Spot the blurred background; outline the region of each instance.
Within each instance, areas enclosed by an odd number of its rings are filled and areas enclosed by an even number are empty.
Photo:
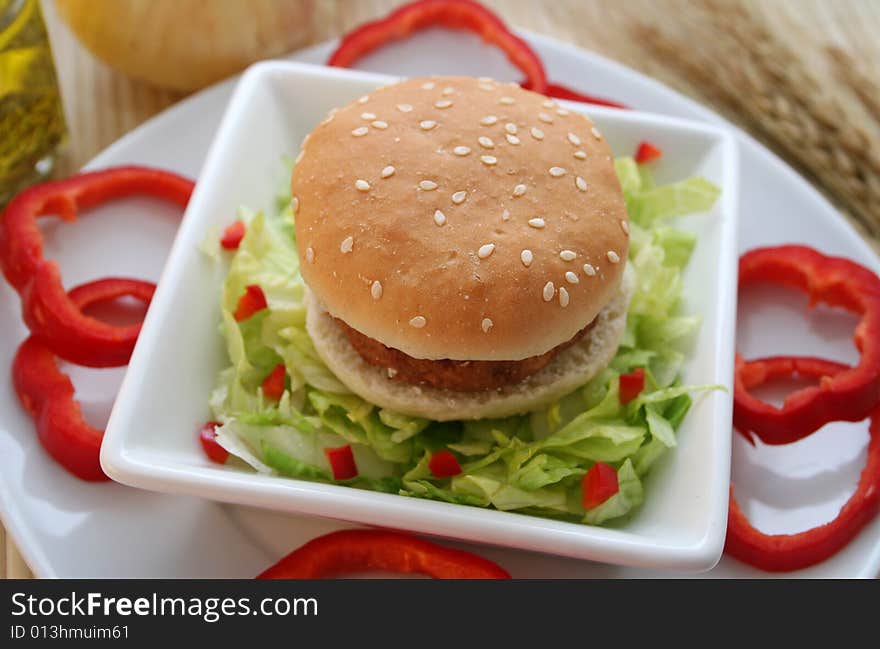
[[[482,0],[508,23],[591,50],[641,71],[711,107],[758,138],[793,165],[831,199],[869,241],[880,251],[880,58],[880,0],[553,0]],[[238,71],[257,59],[275,57],[336,36],[401,4],[398,0],[0,0],[0,205],[5,193],[45,175],[69,175],[133,127],[193,92]],[[27,572],[11,545],[6,549],[0,527],[0,574],[23,575]],[[579,89],[590,92],[588,80],[577,80]]]

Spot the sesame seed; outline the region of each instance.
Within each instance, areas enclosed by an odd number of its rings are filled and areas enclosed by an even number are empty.
[[[368,95],[364,95],[359,98],[358,101],[359,104],[364,104],[368,102],[370,98]]]
[[[433,120],[424,120],[420,122],[420,128],[423,130],[431,130],[437,126],[437,122]]]
[[[582,177],[578,176],[575,181],[576,187],[581,191],[586,191],[587,189],[587,183]]]
[[[439,109],[444,109],[449,107],[453,105],[453,101],[446,99],[442,99],[435,102],[434,106]]]
[[[489,155],[484,155],[480,157],[480,158],[483,163],[487,165],[495,165],[497,162],[497,158],[493,156]]]
[[[481,147],[488,148],[494,148],[494,143],[492,139],[485,136],[481,136],[477,139]]]
[[[611,263],[619,263],[620,259],[620,256],[614,251],[609,250],[606,254],[606,255],[608,259]]]
[[[497,116],[492,115],[488,115],[480,119],[481,125],[488,126],[494,125],[498,120]]]
[[[546,108],[552,108],[557,105],[555,104],[557,103],[550,99],[548,99],[543,102],[542,101],[542,106]]]
[[[348,235],[341,243],[340,247],[340,251],[344,254],[350,253],[353,248],[353,237]]]
[[[412,105],[408,104],[399,104],[398,103],[397,108],[400,112],[408,113],[412,111],[413,109]]]
[[[441,210],[437,209],[434,213],[433,220],[437,226],[443,226],[447,221],[445,214]]]
[[[520,141],[519,137],[510,134],[506,134],[506,139],[510,144],[515,145],[519,145]]]
[[[574,152],[574,157],[582,160],[587,158],[587,156],[586,152],[582,150],[579,150]]]
[[[464,146],[457,146],[453,149],[453,153],[458,156],[464,156],[468,155],[471,151],[470,147]]]
[[[554,120],[552,116],[544,112],[540,112],[538,116],[539,120],[545,123],[551,124],[555,121]]]
[[[435,83],[430,81],[423,84],[422,84],[421,88],[424,90],[431,90],[435,88]]]
[[[358,127],[351,131],[351,134],[356,137],[361,137],[367,134],[369,130],[367,127]]]
[[[480,76],[479,78],[478,76],[478,81],[486,83],[493,82],[494,80],[493,78],[486,76]]]
[[[513,135],[517,134],[517,126],[513,123],[509,122],[505,124],[505,130],[509,133]]]
[[[365,180],[361,179],[357,179],[355,183],[355,187],[361,192],[365,192],[370,190],[370,184]]]
[[[513,192],[513,197],[517,197],[521,196],[525,194],[527,190],[527,186],[524,184],[519,184],[514,187]]]
[[[429,180],[423,180],[418,183],[421,190],[428,191],[432,191],[437,189],[438,185],[436,182]]]
[[[561,307],[564,308],[568,306],[570,300],[568,292],[564,287],[560,287],[559,292],[559,302]]]
[[[620,226],[622,230],[625,234],[629,235],[630,231],[630,229],[627,221],[620,221]]]
[[[389,165],[383,168],[380,174],[381,178],[387,178],[393,175],[396,170],[394,166]]]
[[[562,116],[567,116],[571,113],[567,109],[561,108],[560,108],[556,110],[557,115]]]
[[[376,120],[371,123],[371,125],[375,128],[382,130],[384,130],[388,128],[388,123],[384,121],[380,120]]]
[[[392,379],[397,375],[398,371],[397,369],[389,367],[390,368],[386,368],[387,375],[389,379]]]
[[[373,113],[369,112],[365,112],[361,114],[361,118],[368,121],[374,120],[378,117]]]
[[[564,261],[571,261],[575,259],[577,255],[574,251],[568,250],[563,250],[559,253],[559,257]]]
[[[539,140],[543,140],[544,136],[544,132],[540,129],[536,127],[532,127],[530,130],[530,133],[534,139]]]
[[[491,84],[487,83],[480,83],[478,87],[482,90],[486,91],[490,91],[494,90],[494,88]]]
[[[378,300],[382,297],[383,289],[381,282],[377,280],[372,283],[371,288],[371,294],[374,300]]]
[[[555,289],[554,285],[552,281],[548,281],[543,288],[542,294],[545,302],[550,302],[553,298],[555,293]]]
[[[466,200],[467,196],[467,191],[458,191],[452,194],[451,199],[454,204],[461,204]]]
[[[602,138],[601,134],[595,126],[591,128],[591,132],[594,137],[598,140]]]
[[[299,205],[299,201],[297,197],[293,196],[291,199],[291,208],[294,213],[298,212]],[[621,222],[624,223],[626,222]]]
[[[412,327],[420,329],[425,327],[427,323],[426,318],[422,316],[416,316],[410,319],[409,323]]]
[[[581,143],[581,139],[575,134],[570,132],[566,135],[570,143],[578,147]]]
[[[522,262],[525,267],[529,267],[533,260],[533,253],[527,249],[523,249],[520,256]]]
[[[503,96],[499,99],[499,103],[507,105],[511,105],[515,103],[515,99],[509,96]]]
[[[487,318],[482,319],[481,327],[483,332],[486,333],[494,326],[494,324],[491,319]]]
[[[493,253],[495,249],[495,244],[489,243],[491,244],[485,244],[480,247],[477,254],[480,259],[485,259],[489,257]]]
[[[568,271],[565,273],[565,277],[568,282],[572,284],[578,284],[579,280],[578,275],[572,271]]]
[[[533,218],[528,221],[528,225],[534,228],[540,229],[545,227],[546,224],[543,218]]]
[[[504,209],[502,213],[502,220],[504,221],[508,221],[510,217],[510,213],[508,209]]]
[[[313,263],[315,258],[315,254],[314,250],[311,246],[306,249],[305,253],[305,257],[308,263]]]
[[[549,169],[549,174],[554,177],[560,177],[566,174],[566,169],[559,167],[554,166]]]
[[[586,262],[583,266],[584,271],[587,276],[595,276],[597,271],[596,270],[591,264],[587,263]]]
[[[442,93],[445,97],[446,96],[452,95],[455,91],[453,87],[447,87],[443,89]]]

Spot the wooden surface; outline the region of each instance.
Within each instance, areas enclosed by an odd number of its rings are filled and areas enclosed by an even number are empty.
[[[880,170],[874,149],[880,150],[880,78],[880,0],[702,0],[698,2],[679,0],[484,0],[509,23],[590,49],[647,73],[713,107],[751,131],[803,171],[847,213],[856,216],[860,231],[878,233],[872,221],[880,202],[871,200],[879,186]],[[69,174],[130,129],[181,98],[182,94],[159,89],[127,78],[92,57],[77,41],[57,16],[52,0],[43,2],[71,135],[58,171]],[[804,95],[758,97],[771,105],[754,102],[737,86],[738,98],[724,84],[736,84],[735,77],[705,80],[699,77],[699,62],[726,61],[725,71],[738,71],[746,53],[752,54],[749,80],[759,80],[766,66],[773,79],[773,65],[788,56],[800,65],[774,72],[797,87],[805,74],[813,81]],[[399,3],[395,0],[316,0],[311,39],[313,43],[336,36],[360,22],[383,14]],[[787,148],[777,134],[791,134],[813,116],[830,112],[844,115],[848,129],[832,134],[841,141],[819,141],[811,152]],[[0,576],[22,578],[31,574],[0,525]],[[741,40],[731,41],[730,16],[739,16]],[[741,50],[722,50],[732,43]]]

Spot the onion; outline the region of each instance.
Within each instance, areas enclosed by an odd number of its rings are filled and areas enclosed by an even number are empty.
[[[312,35],[313,0],[56,0],[59,13],[80,40],[95,56],[129,76],[166,88],[188,91],[202,87],[238,71],[255,61],[280,55],[306,43]]]

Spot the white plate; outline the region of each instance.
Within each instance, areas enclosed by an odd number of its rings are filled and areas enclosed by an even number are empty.
[[[37,575],[72,577],[251,577],[306,539],[341,526],[328,519],[300,517],[182,497],[158,495],[113,484],[85,484],[66,475],[44,455],[34,436],[32,423],[19,407],[7,377],[0,392],[0,509],[8,531]],[[853,490],[866,453],[867,435],[864,423],[831,425],[792,447],[754,449],[735,438],[733,475],[741,505],[759,527],[771,532],[796,531],[829,520]],[[741,208],[739,249],[792,241],[808,243],[830,253],[847,255],[877,270],[880,265],[868,246],[818,192],[749,136],[738,132],[740,148]],[[171,211],[150,202],[150,210],[110,206],[74,225],[50,224],[46,254],[60,259],[68,287],[109,273],[157,279],[176,227]],[[816,354],[851,362],[857,358],[851,340],[853,318],[821,309],[807,321],[803,316],[805,299],[769,291],[748,291],[741,300],[738,346],[748,357],[771,353]],[[159,165],[193,175],[198,172],[233,86],[228,81],[186,100],[119,140],[94,160],[91,167],[134,162]],[[619,100],[646,111],[726,125],[717,115],[654,81],[596,55],[534,35],[526,35],[540,52],[553,79]],[[461,73],[515,80],[516,74],[499,53],[485,48],[476,37],[429,31],[409,42],[394,45],[365,60],[363,68],[400,75]],[[517,577],[658,577],[672,573],[624,568],[478,545],[478,552],[501,563]],[[841,553],[816,567],[788,575],[816,577],[875,577],[880,569],[880,521],[878,517]],[[71,372],[87,415],[98,425],[105,420],[123,370],[75,370]],[[0,281],[0,376],[6,377],[17,343],[25,337],[16,294]],[[707,577],[760,577],[766,575],[725,557]],[[296,61],[323,62],[333,45],[326,44],[296,54]]]
[[[695,571],[710,570],[721,556],[727,519],[732,401],[730,391],[714,391],[698,397],[678,433],[679,446],[654,468],[646,485],[646,503],[626,525],[611,529],[475,508],[265,475],[208,461],[194,436],[208,416],[207,397],[228,357],[216,332],[220,316],[218,296],[225,268],[208,260],[199,248],[204,239],[221,230],[239,205],[266,205],[273,200],[282,156],[296,157],[299,143],[330,111],[397,80],[393,77],[287,62],[257,63],[243,75],[220,126],[174,244],[108,424],[101,454],[102,466],[111,478],[130,486],[353,521],[604,562]],[[698,236],[698,246],[684,276],[684,311],[704,319],[695,347],[683,369],[684,383],[732,385],[736,291],[737,163],[734,140],[725,130],[664,116],[592,107],[588,112],[614,152],[630,151],[648,137],[670,152],[666,164],[657,166],[659,182],[699,175],[722,187],[722,196],[710,212],[678,220],[679,226]],[[154,381],[186,356],[186,363],[175,372],[178,382]]]

